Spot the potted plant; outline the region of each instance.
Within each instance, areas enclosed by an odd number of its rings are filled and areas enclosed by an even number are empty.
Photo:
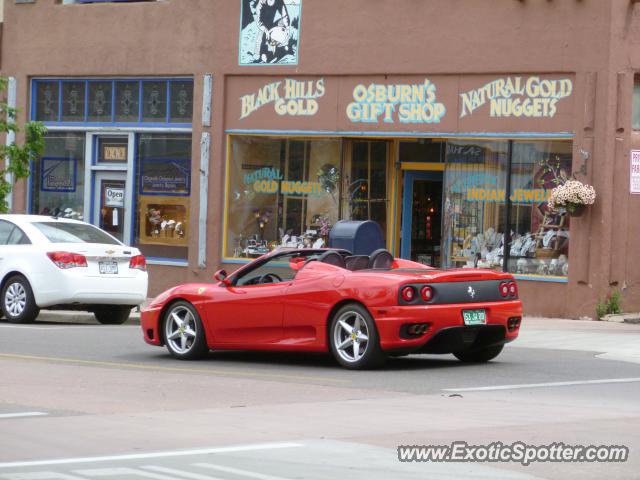
[[[576,179],[567,179],[565,182],[559,185],[552,190],[548,203],[549,208],[553,211],[557,211],[563,209],[572,216],[580,216],[583,212],[586,205],[591,205],[595,203],[596,195],[595,188]]]

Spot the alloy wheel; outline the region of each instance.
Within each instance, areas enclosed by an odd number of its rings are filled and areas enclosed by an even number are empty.
[[[367,324],[362,316],[357,311],[347,311],[339,317],[334,327],[333,338],[335,349],[339,356],[345,361],[351,363],[358,362],[364,355],[368,348],[369,334]]]
[[[179,305],[175,307],[168,313],[165,325],[165,337],[167,343],[173,351],[179,354],[184,354],[189,352],[195,343],[197,334],[197,323],[192,313],[187,307]]]

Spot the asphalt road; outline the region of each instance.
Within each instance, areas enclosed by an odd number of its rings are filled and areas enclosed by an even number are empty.
[[[451,356],[416,356],[391,359],[383,370],[362,372],[343,371],[329,356],[243,352],[214,352],[200,362],[180,362],[169,357],[165,350],[144,344],[138,325],[111,326],[54,322],[17,326],[0,321],[0,480],[117,478],[194,479],[310,479],[366,477],[370,479],[438,478],[465,479],[584,478],[640,479],[640,326],[587,322],[532,319],[525,323],[520,339],[508,346],[499,358],[486,365],[464,365]],[[525,467],[517,463],[399,463],[397,445],[447,445],[457,440],[477,445],[499,441],[506,445],[519,441],[538,446],[560,441],[568,445],[624,445],[630,448],[630,460],[620,463],[535,463]]]

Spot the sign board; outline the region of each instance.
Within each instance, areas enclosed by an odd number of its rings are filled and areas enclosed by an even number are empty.
[[[640,150],[631,150],[630,161],[630,194],[640,194]]]
[[[127,146],[123,145],[108,143],[102,143],[102,160],[109,162],[127,162]]]
[[[189,195],[190,189],[190,168],[191,158],[164,159],[144,158],[141,162],[140,189],[140,193],[144,195],[161,193],[166,194]]]
[[[124,208],[124,199],[125,193],[124,188],[106,187],[105,190],[105,207],[111,207]]]
[[[76,192],[77,167],[77,160],[72,158],[47,157],[43,157],[41,161],[41,175],[40,190],[46,192]]]

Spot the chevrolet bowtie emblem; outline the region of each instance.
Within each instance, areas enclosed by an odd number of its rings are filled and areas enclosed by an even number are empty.
[[[115,250],[106,250],[105,253],[109,255],[113,255],[115,252]]]
[[[475,291],[472,286],[469,286],[467,290],[467,292],[472,299],[475,297]]]

